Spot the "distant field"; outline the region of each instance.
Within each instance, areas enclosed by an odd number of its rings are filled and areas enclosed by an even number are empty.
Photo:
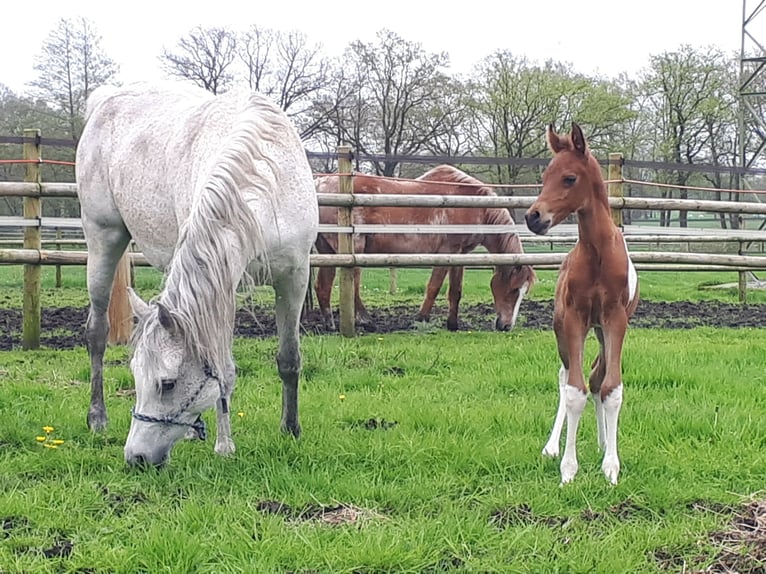
[[[710,289],[716,285],[738,282],[737,272],[639,272],[641,298],[656,301],[694,301],[717,300],[734,303],[738,301],[737,289]],[[397,292],[389,295],[389,269],[365,269],[363,273],[363,299],[372,306],[383,306],[401,304],[417,304],[421,302],[430,271],[426,269],[399,269],[397,276]],[[62,288],[55,288],[55,268],[43,267],[43,289],[41,294],[43,307],[87,306],[88,299],[85,283],[85,272],[83,267],[62,267]],[[21,266],[0,266],[0,308],[22,308],[23,271]],[[463,300],[466,304],[492,301],[489,284],[492,271],[488,269],[467,269],[463,287]],[[150,297],[158,293],[162,274],[150,268],[135,268],[136,290],[145,297]],[[557,271],[539,271],[538,280],[528,297],[540,300],[552,299]],[[748,302],[766,302],[766,292],[751,290],[748,295]],[[272,301],[272,289],[265,287],[257,289],[257,296],[260,301]],[[336,279],[334,295],[337,304],[338,283]]]

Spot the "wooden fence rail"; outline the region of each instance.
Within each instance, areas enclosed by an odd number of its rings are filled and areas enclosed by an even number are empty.
[[[556,268],[564,257],[563,253],[489,254],[354,254],[352,238],[353,233],[477,233],[476,226],[354,225],[352,207],[390,206],[395,207],[484,207],[527,208],[535,201],[535,196],[444,196],[354,195],[353,190],[349,147],[339,147],[337,151],[341,194],[316,194],[319,205],[339,207],[338,226],[321,226],[321,233],[339,233],[339,253],[335,255],[311,254],[311,265],[340,267],[340,325],[342,334],[354,335],[353,267],[418,267],[445,266],[485,267],[502,264],[526,264],[545,269]],[[41,217],[40,199],[44,197],[76,198],[76,183],[41,183],[36,163],[28,163],[25,182],[0,182],[0,196],[24,198],[24,217],[0,217],[0,227],[21,227],[24,231],[23,248],[0,249],[0,264],[23,264],[25,269],[24,326],[24,348],[36,348],[39,344],[40,305],[39,300],[39,275],[41,265],[84,265],[88,257],[84,251],[43,249],[42,244],[76,245],[83,240],[41,240],[40,231],[44,228],[82,228],[78,219]],[[744,231],[696,230],[682,234],[666,228],[644,228],[637,232],[634,227],[624,235],[629,243],[659,244],[664,243],[736,243],[740,254],[694,253],[651,251],[635,251],[630,255],[639,270],[732,270],[740,272],[740,285],[746,271],[766,269],[766,257],[741,255],[750,243],[766,243],[766,232]],[[690,211],[766,215],[766,203],[622,197],[622,163],[620,154],[609,154],[609,200],[615,221],[620,223],[623,209]],[[494,226],[481,232],[505,232],[516,229],[525,244],[570,244],[576,240],[576,229],[543,237],[533,236],[523,227]],[[24,149],[30,160],[39,157],[39,147],[31,137]],[[141,253],[129,253],[132,263],[137,266],[149,265]],[[0,239],[0,245],[13,241]],[[744,301],[744,288],[739,297]]]

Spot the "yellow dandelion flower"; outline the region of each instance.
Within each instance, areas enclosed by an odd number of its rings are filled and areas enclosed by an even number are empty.
[[[384,340],[383,337],[378,337],[377,339],[378,341],[382,341]]]
[[[245,413],[240,411],[241,412],[237,412],[237,416],[242,417],[244,417]]]
[[[43,426],[42,428],[46,434],[50,434],[51,433],[55,430],[54,427],[50,426]]]
[[[54,439],[50,442],[55,445],[59,445],[64,444],[65,441],[62,439]]]
[[[57,445],[45,443],[46,444],[43,444],[44,447],[54,449],[58,448],[58,446]]]
[[[340,394],[339,396],[339,400],[344,401],[346,399],[346,395],[344,394]]]
[[[43,436],[36,436],[35,438],[37,442],[42,442],[46,441],[47,437]]]

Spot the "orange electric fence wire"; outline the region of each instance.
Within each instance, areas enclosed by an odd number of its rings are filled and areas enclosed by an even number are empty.
[[[31,163],[44,164],[60,165],[71,166],[75,166],[75,162],[59,160],[36,159],[18,160],[10,160],[0,159],[0,164],[27,164]]]

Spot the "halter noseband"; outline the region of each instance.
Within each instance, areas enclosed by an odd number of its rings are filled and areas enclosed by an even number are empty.
[[[214,380],[218,381],[220,386],[220,380],[213,370],[209,363],[205,361],[203,367],[205,377],[197,389],[183,404],[175,413],[161,417],[156,417],[139,413],[135,410],[135,406],[131,410],[131,416],[135,419],[144,422],[189,427],[196,431],[198,436],[201,440],[205,440],[207,436],[206,425],[200,414],[193,423],[188,423],[178,420],[196,400],[209,380]],[[221,397],[224,413],[228,413],[228,404],[222,392]]]

